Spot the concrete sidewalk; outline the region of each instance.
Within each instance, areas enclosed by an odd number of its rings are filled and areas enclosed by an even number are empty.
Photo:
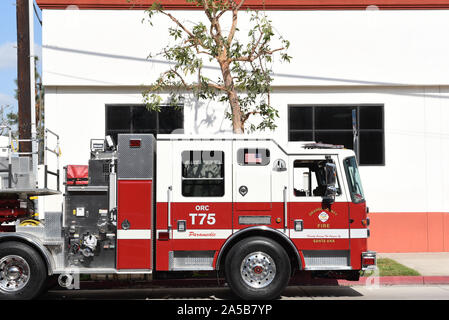
[[[439,252],[437,253],[378,253],[378,258],[389,258],[394,260],[401,264],[402,264],[419,272],[423,276],[449,276],[449,252]]]
[[[434,285],[449,284],[449,252],[441,252],[437,253],[378,253],[377,258],[390,258],[403,265],[413,269],[420,273],[420,276],[382,276],[375,280],[368,277],[361,277],[359,281],[354,282],[343,280],[338,280],[338,285],[365,285],[369,282],[376,281],[381,285]]]

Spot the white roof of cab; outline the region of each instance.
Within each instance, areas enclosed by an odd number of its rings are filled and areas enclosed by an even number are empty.
[[[344,157],[355,156],[354,151],[349,149],[318,148],[310,149],[305,147],[305,145],[315,143],[315,141],[299,141],[289,142],[283,145],[277,142],[272,135],[260,134],[244,134],[223,133],[219,134],[201,134],[197,135],[181,134],[158,134],[157,139],[159,141],[169,140],[173,141],[186,140],[195,141],[208,140],[206,141],[215,140],[237,140],[260,141],[272,141],[280,147],[285,153],[289,154],[340,154]]]

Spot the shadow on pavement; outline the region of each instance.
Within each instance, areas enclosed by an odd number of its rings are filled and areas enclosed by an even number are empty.
[[[175,288],[170,288],[125,289],[96,289],[82,290],[52,289],[45,294],[39,299],[46,300],[83,300],[87,299],[104,300],[165,300],[169,299],[192,300],[198,299],[215,300],[231,300],[236,299],[228,287],[189,288]]]
[[[237,298],[225,284],[224,279],[211,278],[197,279],[158,279],[151,282],[145,281],[125,281],[121,280],[91,281],[80,281],[80,290],[69,290],[59,286],[56,277],[49,281],[48,292],[42,295],[40,299],[47,300],[126,300],[167,300],[184,299],[193,300],[197,299],[214,300],[235,300]],[[355,297],[364,296],[349,286],[339,286],[337,280],[333,279],[316,279],[311,277],[310,273],[301,273],[292,277],[289,285],[282,295],[281,299],[316,299]]]
[[[359,297],[363,296],[362,294],[350,287],[346,286],[290,286],[283,292],[282,298],[289,299],[301,299],[308,298],[312,299],[317,298],[326,298]]]
[[[61,288],[53,288],[41,297],[42,300],[141,300],[195,300],[199,299],[206,300],[233,300],[238,299],[233,294],[228,287],[173,287],[163,288],[159,287],[145,288],[95,289],[84,289],[81,284],[81,290],[69,290]],[[326,298],[358,297],[363,296],[358,291],[346,286],[289,286],[282,295],[281,299],[291,300],[294,299],[313,299],[317,298],[321,299]]]

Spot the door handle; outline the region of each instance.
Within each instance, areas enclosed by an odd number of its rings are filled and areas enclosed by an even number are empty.
[[[167,192],[167,203],[168,207],[167,214],[167,228],[169,232],[170,232],[172,228],[171,221],[171,206],[172,198],[171,200],[172,192],[172,186],[169,186]]]
[[[284,232],[286,232],[288,226],[287,209],[287,188],[288,187],[284,186],[283,193],[283,202],[284,218]]]

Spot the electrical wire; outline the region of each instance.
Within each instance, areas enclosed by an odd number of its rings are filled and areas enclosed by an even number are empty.
[[[35,3],[33,1],[33,6],[36,17],[38,20],[41,26],[42,26],[42,21],[39,16],[37,10]]]

